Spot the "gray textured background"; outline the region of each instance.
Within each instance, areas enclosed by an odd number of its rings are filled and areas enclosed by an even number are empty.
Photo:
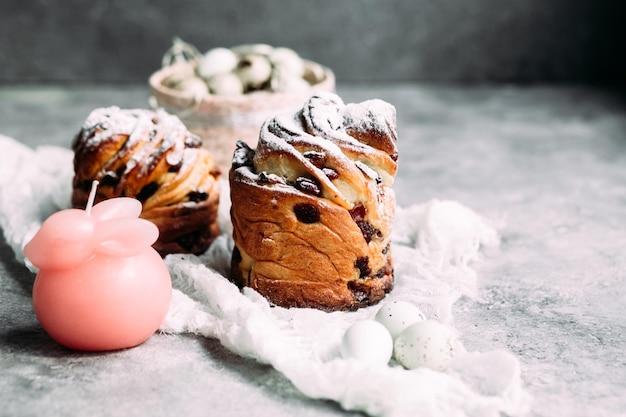
[[[334,68],[339,82],[432,81],[443,82],[557,82],[607,84],[623,83],[626,65],[623,43],[625,33],[626,1],[618,0],[363,0],[262,1],[168,0],[106,1],[1,0],[0,5],[0,83],[29,82],[144,82],[160,65],[161,58],[174,36],[179,36],[204,51],[215,46],[230,46],[242,43],[261,42],[294,48],[303,56]]]

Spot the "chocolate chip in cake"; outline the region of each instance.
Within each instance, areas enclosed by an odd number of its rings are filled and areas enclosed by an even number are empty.
[[[321,196],[321,190],[319,184],[313,179],[307,177],[301,176],[295,180],[294,186],[301,191],[317,196]]]
[[[157,191],[159,187],[157,183],[153,181],[145,185],[135,197],[135,198],[143,203],[144,202],[153,195]]]
[[[188,199],[193,202],[200,202],[208,200],[209,194],[203,191],[192,191],[188,193]]]
[[[311,204],[305,203],[299,203],[294,206],[294,212],[297,219],[301,222],[308,224],[314,223],[320,220],[320,213],[317,207]]]
[[[360,278],[366,277],[370,275],[371,274],[371,270],[369,266],[369,257],[365,256],[366,257],[361,257],[357,258],[354,265],[360,272]]]

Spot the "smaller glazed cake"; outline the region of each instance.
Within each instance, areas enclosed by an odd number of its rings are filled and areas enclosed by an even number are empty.
[[[120,196],[136,198],[143,204],[142,217],[152,222],[159,228],[159,238],[153,247],[163,256],[172,253],[202,254],[218,235],[217,211],[219,202],[219,172],[210,153],[202,147],[200,138],[189,132],[178,118],[162,110],[124,109],[111,107],[95,109],[87,118],[72,145],[74,153],[74,171],[72,205],[78,208],[86,207],[93,180],[99,181],[95,202]]]
[[[282,114],[268,120],[261,129],[256,150],[240,141],[234,155],[229,176],[232,206],[231,214],[235,247],[232,256],[231,279],[240,286],[252,287],[274,304],[285,307],[310,307],[328,311],[353,310],[376,303],[393,288],[393,264],[390,248],[390,236],[395,207],[395,197],[391,188],[397,171],[396,123],[394,106],[380,100],[371,100],[355,104],[346,104],[334,93],[320,93],[309,98],[299,112]]]

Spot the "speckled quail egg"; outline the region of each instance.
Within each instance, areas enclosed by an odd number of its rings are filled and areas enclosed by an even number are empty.
[[[237,65],[238,61],[238,56],[231,50],[227,48],[219,47],[218,48],[214,48],[206,52],[199,61],[197,71],[201,77],[207,80],[217,74],[232,72]]]
[[[370,364],[386,365],[392,357],[393,347],[393,342],[390,334],[382,324],[372,320],[364,320],[352,324],[346,331],[342,339],[341,348],[341,356],[346,359],[350,358],[364,361]]]
[[[292,93],[305,91],[310,88],[310,84],[300,77],[290,74],[275,67],[270,80],[270,90],[276,92],[285,92]]]
[[[254,44],[244,44],[235,46],[230,49],[235,53],[241,55],[254,54],[267,55],[271,54],[274,49],[274,47],[270,45],[261,43],[256,43]]]
[[[420,367],[427,367],[439,371],[445,370],[456,354],[458,350],[458,342],[453,332],[450,328],[435,321],[429,320],[419,321],[409,326],[398,335],[394,343],[394,357],[400,364],[409,369],[414,369]]]
[[[303,75],[303,79],[309,83],[309,84],[314,85],[319,83],[324,80],[326,74],[323,66],[317,63],[311,62],[306,62]]]
[[[374,319],[384,325],[394,339],[405,329],[409,326],[418,321],[426,320],[424,314],[420,311],[418,307],[411,303],[404,301],[391,301],[384,304],[378,311]]]
[[[244,94],[244,87],[242,82],[238,76],[232,73],[220,73],[222,74],[217,74],[210,78],[207,82],[211,93],[216,95],[229,96]]]
[[[195,97],[202,97],[207,94],[208,94],[209,90],[207,85],[205,81],[201,78],[194,76],[181,79],[177,84],[171,87],[176,90],[191,94]]]
[[[284,47],[277,47],[269,54],[269,58],[275,67],[279,67],[284,74],[287,75],[302,78],[305,68],[303,60],[300,57],[294,50]]]
[[[235,72],[241,80],[246,89],[260,89],[263,85],[269,81],[272,73],[272,67],[270,62],[264,55],[250,54],[242,57],[239,62],[235,70]]]

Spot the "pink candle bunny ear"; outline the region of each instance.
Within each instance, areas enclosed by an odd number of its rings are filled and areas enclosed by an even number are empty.
[[[100,254],[112,256],[135,256],[152,245],[157,240],[159,233],[157,226],[147,220],[135,218],[120,218],[97,222],[94,235],[95,247],[95,251]]]
[[[119,197],[113,199],[105,200],[93,206],[90,213],[94,220],[98,222],[112,219],[131,218],[138,218],[142,210],[142,204],[138,200],[127,197]]]
[[[24,254],[37,268],[42,269],[48,268],[53,269],[60,269],[69,268],[82,263],[89,259],[93,253],[93,244],[94,224],[93,219],[86,215],[85,210],[73,209],[68,209],[53,214],[46,220],[30,242],[24,248]]]

